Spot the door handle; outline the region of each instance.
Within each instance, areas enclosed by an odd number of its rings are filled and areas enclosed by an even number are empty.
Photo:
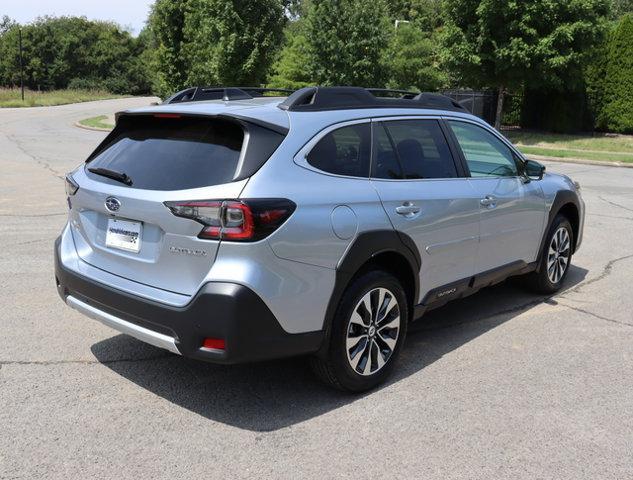
[[[481,205],[488,208],[495,208],[496,206],[496,199],[494,196],[490,195],[486,195],[484,198],[480,199],[480,205]]]
[[[396,213],[402,215],[406,217],[410,217],[420,212],[421,208],[417,206],[412,202],[408,201],[403,203],[403,205],[399,206],[395,209]]]

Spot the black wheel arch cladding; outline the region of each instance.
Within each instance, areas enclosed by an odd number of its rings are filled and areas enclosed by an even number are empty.
[[[543,233],[539,250],[539,259],[541,258],[544,251],[550,230],[557,216],[562,213],[569,221],[572,227],[572,234],[573,248],[572,253],[575,253],[578,237],[580,222],[579,216],[581,211],[580,202],[577,193],[569,190],[562,190],[557,192],[549,212],[548,221]]]
[[[332,322],[343,294],[354,277],[367,265],[384,254],[391,254],[400,256],[407,264],[413,279],[413,287],[411,294],[413,298],[409,298],[410,316],[420,291],[419,278],[419,273],[421,266],[421,256],[413,240],[404,233],[393,230],[375,230],[361,233],[354,240],[348,249],[347,253],[337,268],[334,288],[327,307],[323,327],[325,334],[321,352],[325,351],[328,346]]]

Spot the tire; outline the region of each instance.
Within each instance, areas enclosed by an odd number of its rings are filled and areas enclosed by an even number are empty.
[[[333,319],[329,347],[324,357],[313,357],[311,363],[316,375],[328,385],[341,390],[353,392],[361,392],[371,389],[385,381],[392,371],[406,336],[408,317],[408,311],[406,294],[399,280],[389,273],[379,270],[373,270],[359,276],[351,282],[342,297]],[[382,299],[381,308],[376,308]]]
[[[566,217],[559,214],[555,218],[548,232],[537,270],[528,276],[528,286],[537,293],[544,294],[551,294],[560,290],[568,273],[572,258],[572,247],[574,243],[573,230],[570,223]]]

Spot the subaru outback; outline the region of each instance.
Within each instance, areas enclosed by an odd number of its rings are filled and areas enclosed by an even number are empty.
[[[447,96],[346,87],[309,87],[275,96],[264,88],[191,88],[177,93],[162,104],[118,113],[115,128],[86,160],[65,178],[69,219],[55,245],[57,291],[68,306],[123,333],[185,357],[224,364],[259,361],[308,354],[318,376],[332,386],[349,391],[365,391],[384,381],[393,369],[410,324],[431,309],[519,274],[538,292],[550,294],[561,288],[583,236],[584,208],[578,185],[565,176],[545,172],[545,166],[527,159],[503,136]]]

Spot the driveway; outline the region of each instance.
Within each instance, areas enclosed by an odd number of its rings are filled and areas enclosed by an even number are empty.
[[[328,390],[315,380],[302,358],[229,368],[192,362],[118,334],[62,305],[54,287],[52,245],[66,218],[63,174],[82,162],[106,134],[73,127],[79,119],[148,104],[152,99],[135,98],[33,109],[0,109],[0,478],[102,478],[135,479],[223,477],[228,478],[296,478],[581,479],[633,478],[633,169],[548,163],[548,170],[567,173],[580,182],[587,207],[585,237],[564,291],[550,298],[531,295],[512,281],[432,312],[411,331],[397,373],[387,386],[359,397]]]

